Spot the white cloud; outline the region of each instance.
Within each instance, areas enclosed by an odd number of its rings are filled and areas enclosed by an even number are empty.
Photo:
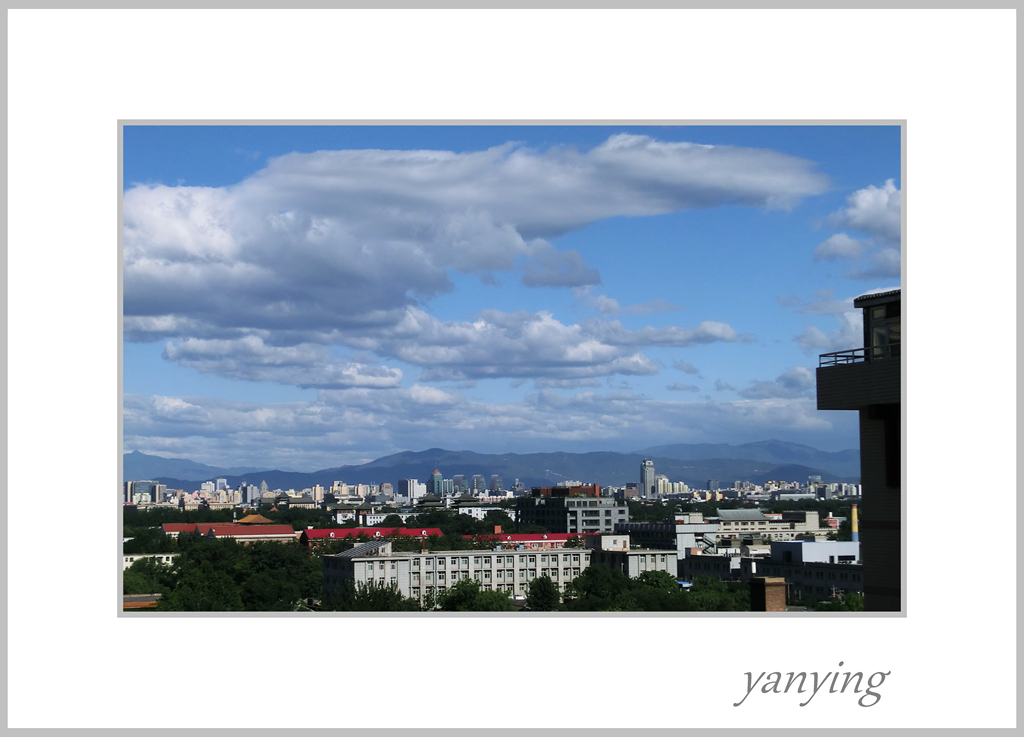
[[[587,267],[578,251],[570,250],[558,252],[551,244],[544,243],[532,251],[532,262],[527,262],[525,272],[520,281],[527,286],[563,286],[578,287],[600,283],[600,274],[594,269]]]
[[[844,233],[836,233],[817,246],[814,253],[815,260],[856,260],[862,255],[862,244]]]
[[[698,386],[689,384],[681,383],[674,383],[666,387],[666,388],[673,391],[699,392],[701,390]]]
[[[805,351],[821,353],[852,349],[863,346],[863,319],[861,310],[853,310],[846,313],[835,315],[838,327],[826,333],[814,326],[807,326],[802,334],[796,337],[796,341]]]
[[[588,285],[574,289],[573,294],[578,301],[604,315],[612,315],[617,314],[621,311],[634,315],[641,316],[654,313],[663,312],[681,311],[686,309],[661,298],[630,305],[623,308],[615,299],[602,295],[591,294],[592,286]]]
[[[870,266],[852,269],[843,275],[849,278],[860,279],[901,279],[901,228],[902,220],[901,191],[895,187],[894,179],[888,179],[881,188],[872,185],[856,191],[847,198],[848,207],[831,214],[828,219],[834,225],[863,233],[867,238],[856,239],[843,232],[834,234],[816,247],[814,256],[815,260],[839,261],[860,261],[866,258],[870,261]]]
[[[573,296],[581,303],[597,311],[603,315],[610,315],[617,314],[620,310],[620,305],[615,299],[604,295],[595,295],[591,293],[592,286],[588,285],[586,286],[578,287],[573,290]]]
[[[585,390],[569,397],[549,389],[539,390],[520,403],[490,404],[468,400],[459,393],[416,385],[410,388],[319,390],[317,402],[264,405],[207,398],[178,399],[192,414],[188,420],[165,398],[125,395],[125,449],[193,459],[214,464],[266,465],[310,470],[364,462],[393,451],[423,448],[424,431],[429,431],[430,445],[455,449],[472,446],[483,452],[531,452],[556,450],[592,450],[600,446],[626,448],[662,443],[667,436],[682,442],[747,442],[773,437],[811,444],[824,433],[838,433],[856,444],[856,421],[846,413],[818,412],[813,398],[778,398],[724,402],[656,401],[624,390],[605,394]]]
[[[696,375],[700,373],[699,369],[692,364],[681,360],[678,360],[673,362],[672,366],[677,369],[684,372],[684,373]]]
[[[655,345],[664,346],[683,347],[718,342],[733,342],[741,338],[732,327],[725,323],[714,321],[702,321],[696,328],[689,330],[676,326],[670,326],[658,328],[646,327],[635,330],[628,330],[618,321],[606,321],[588,320],[583,322],[583,328],[590,334],[611,345],[628,346]]]
[[[841,226],[862,232],[887,243],[899,244],[901,237],[901,191],[895,187],[894,180],[889,178],[882,187],[870,185],[853,193],[848,199],[848,207],[832,215],[831,219]]]
[[[814,374],[808,369],[802,366],[797,366],[782,373],[774,380],[760,380],[752,382],[748,387],[737,392],[742,398],[749,399],[795,398],[808,396],[815,383]]]
[[[275,346],[329,339],[365,329],[396,328],[421,301],[452,289],[451,270],[491,279],[494,272],[522,270],[523,283],[538,286],[576,286],[597,284],[601,276],[574,250],[560,252],[544,240],[608,217],[649,215],[729,204],[765,207],[785,206],[825,190],[826,181],[811,162],[770,151],[661,142],[642,136],[616,136],[587,153],[563,146],[541,151],[508,145],[471,153],[372,150],[295,153],[269,160],[265,168],[239,184],[221,188],[136,185],[124,194],[124,308],[127,340],[178,338],[224,339],[256,334]],[[638,305],[633,310],[667,309],[669,305]],[[613,302],[604,301],[601,314],[613,314]]]
[[[846,276],[853,278],[866,279],[900,279],[902,272],[901,255],[899,250],[895,248],[884,248],[872,253],[872,267],[864,269],[856,269],[847,273]]]
[[[268,346],[257,336],[247,336],[239,339],[227,340],[209,340],[192,338],[165,344],[164,357],[181,365],[228,378],[255,381],[268,381],[305,387],[334,388],[358,386],[381,388],[401,386],[402,372],[398,369],[331,360],[329,348],[323,345],[303,344],[292,346]]]

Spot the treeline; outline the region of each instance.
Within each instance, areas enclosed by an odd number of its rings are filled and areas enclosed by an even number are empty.
[[[307,598],[321,598],[322,568],[320,558],[309,554],[305,547],[295,544],[264,541],[241,545],[230,539],[211,540],[194,534],[178,535],[175,548],[177,555],[172,565],[156,564],[150,559],[138,560],[123,573],[124,594],[161,593],[158,610],[169,611],[293,611]]]
[[[646,572],[633,580],[619,571],[599,565],[589,567],[566,587],[565,595],[560,595],[556,584],[547,576],[536,578],[530,583],[524,609],[530,611],[601,612],[665,611],[750,611],[749,584],[727,583],[708,577],[697,577],[690,589],[682,589],[671,575],[664,572]],[[346,592],[324,602],[325,608],[336,611],[514,611],[518,609],[504,592],[483,590],[478,581],[464,578],[435,600],[426,599],[421,607],[418,601],[403,597],[397,586],[350,585]]]

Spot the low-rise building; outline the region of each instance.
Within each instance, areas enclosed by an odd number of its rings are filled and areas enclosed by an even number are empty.
[[[172,564],[177,554],[173,553],[154,553],[152,554],[135,554],[123,555],[123,570],[127,570],[136,562],[143,559],[151,559],[155,562],[167,565]]]
[[[691,582],[695,576],[707,575],[724,580],[748,581],[758,577],[780,577],[785,579],[790,600],[797,601],[806,596],[824,598],[850,592],[863,593],[862,570],[860,563],[859,543],[836,541],[780,541],[771,543],[769,555],[706,555],[699,551],[693,551],[680,561],[680,577]]]
[[[615,533],[628,534],[632,545],[645,547],[676,550],[679,558],[684,557],[683,551],[690,548],[714,549],[719,533],[719,524],[706,521],[701,513],[692,512],[675,515],[660,522],[627,522],[616,525]]]
[[[811,536],[816,540],[826,540],[831,529],[819,525],[818,511],[803,511],[781,512],[781,519],[777,515],[767,516],[759,510],[751,509],[718,509],[717,514],[717,522],[720,536],[749,539],[760,538],[776,541],[793,540],[801,536]]]
[[[175,538],[184,533],[198,533],[210,539],[234,539],[244,544],[251,542],[262,541],[293,542],[297,541],[297,532],[289,525],[272,524],[268,525],[264,524],[256,525],[232,523],[163,523],[162,528],[163,534],[169,537]]]
[[[591,550],[591,565],[603,565],[621,572],[631,578],[635,578],[646,572],[662,571],[676,578],[678,568],[676,550],[669,549],[634,548],[631,544],[629,535],[622,534],[612,535],[603,534],[590,536],[586,539],[586,547]]]
[[[438,528],[370,527],[358,527],[354,528],[323,528],[319,529],[309,528],[303,530],[299,536],[299,542],[304,545],[312,545],[316,546],[336,540],[384,539],[395,537],[407,537],[421,539],[436,536],[442,536],[442,531]]]
[[[698,576],[709,576],[723,580],[738,580],[740,577],[742,557],[737,555],[707,554],[701,549],[691,549],[684,552],[684,556],[679,559],[678,568],[678,577],[685,581],[691,581]]]
[[[404,597],[422,602],[432,596],[439,596],[461,579],[479,580],[482,589],[506,592],[510,596],[525,596],[531,581],[542,576],[549,576],[563,592],[566,585],[590,565],[591,551],[583,548],[552,551],[463,550],[422,553],[393,553],[390,540],[370,541],[340,554],[323,556],[324,575],[323,582],[325,598],[344,591],[348,582],[358,585],[395,586]]]
[[[598,496],[600,489],[595,487],[581,487],[534,489],[530,496],[519,498],[515,512],[517,524],[536,524],[556,533],[613,533],[616,524],[621,524],[629,521],[629,512],[625,501]]]

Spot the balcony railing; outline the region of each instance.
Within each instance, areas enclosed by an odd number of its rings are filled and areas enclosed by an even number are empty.
[[[901,343],[859,348],[822,354],[819,357],[819,367],[833,366],[882,360],[900,356]]]

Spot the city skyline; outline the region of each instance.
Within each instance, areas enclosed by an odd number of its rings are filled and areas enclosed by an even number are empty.
[[[394,452],[440,447],[488,452],[631,450],[664,443],[791,441],[830,451],[857,447],[856,420],[814,408],[814,371],[819,353],[861,346],[860,316],[851,303],[859,294],[901,287],[900,126],[124,126],[124,449],[218,465],[281,466],[303,471],[368,461]]]

